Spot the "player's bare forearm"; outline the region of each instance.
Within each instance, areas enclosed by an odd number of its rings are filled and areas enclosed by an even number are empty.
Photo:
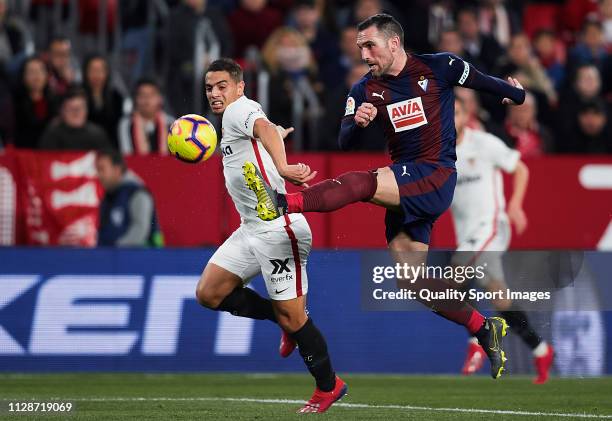
[[[259,138],[267,152],[269,153],[278,171],[282,175],[288,165],[286,155],[283,138],[277,129],[277,126],[273,123],[260,117],[255,123],[253,130],[254,135]]]
[[[519,160],[513,173],[513,192],[509,202],[509,206],[516,206],[520,208],[523,208],[523,203],[527,188],[529,179],[529,172],[528,168],[522,160]]]
[[[283,138],[294,129],[284,129],[262,118],[256,121],[253,130],[255,136],[259,138],[264,147],[271,157],[280,175],[288,181],[296,185],[308,187],[307,182],[313,179],[317,175],[317,171],[311,172],[310,166],[300,163],[296,165],[291,165],[287,163],[286,153]]]

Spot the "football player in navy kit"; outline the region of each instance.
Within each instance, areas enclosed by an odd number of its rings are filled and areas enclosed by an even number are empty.
[[[416,55],[404,51],[404,34],[401,25],[391,15],[379,14],[370,17],[359,24],[357,42],[362,57],[371,70],[351,88],[339,136],[340,147],[346,150],[359,132],[374,122],[385,132],[392,164],[372,171],[352,171],[319,183],[294,194],[279,194],[263,183],[266,190],[257,206],[259,217],[264,220],[277,218],[287,213],[330,212],[355,202],[368,201],[386,208],[386,235],[390,250],[398,262],[417,266],[425,263],[433,223],[451,204],[457,178],[455,166],[454,86],[462,86],[497,95],[504,104],[522,104],[526,93],[516,79],[509,78],[508,82],[482,73],[458,56],[447,53]],[[501,344],[507,328],[505,320],[498,317],[486,318],[467,303],[450,298],[422,303],[440,315],[466,327],[469,333],[477,337],[491,361],[491,376],[498,379],[504,369],[506,358]],[[438,279],[422,278],[400,287],[445,292],[450,286]]]

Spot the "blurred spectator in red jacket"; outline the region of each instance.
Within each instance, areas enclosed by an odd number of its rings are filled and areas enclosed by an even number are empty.
[[[537,104],[534,96],[528,92],[526,96],[524,104],[517,106],[511,106],[507,107],[507,117],[504,126],[505,136],[503,136],[509,145],[520,152],[522,157],[527,157],[538,156],[551,150],[551,144],[552,138],[549,131],[543,126],[538,123],[537,116]]]
[[[49,89],[47,67],[40,57],[34,56],[27,59],[22,65],[19,82],[13,99],[15,114],[15,146],[19,148],[36,148],[45,129],[57,111],[57,101]]]
[[[283,15],[277,10],[267,5],[267,0],[240,0],[239,7],[230,15],[228,20],[234,36],[235,44],[235,57],[239,58],[243,58],[248,47],[253,46],[261,48],[271,33],[283,24]]]

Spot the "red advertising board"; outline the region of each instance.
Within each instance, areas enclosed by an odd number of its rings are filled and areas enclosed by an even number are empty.
[[[92,154],[74,153],[46,153],[12,150],[0,156],[0,245],[14,244],[33,245],[73,245],[90,246],[94,244],[98,202],[102,192],[95,178]],[[529,226],[523,236],[513,236],[512,248],[521,249],[565,248],[570,249],[612,249],[612,157],[571,156],[567,157],[543,157],[526,161],[530,171],[530,181],[525,203]],[[153,193],[162,229],[168,246],[218,245],[239,225],[239,217],[225,189],[220,157],[216,156],[203,164],[193,165],[180,162],[171,157],[128,157],[128,166],[142,178]],[[370,204],[359,203],[333,213],[307,214],[313,233],[314,246],[321,248],[385,248],[384,223],[384,210]],[[315,182],[353,170],[367,170],[386,165],[389,158],[380,154],[351,154],[330,153],[294,155],[289,157],[290,162],[305,162],[319,172]],[[436,223],[432,237],[432,246],[448,248],[455,247],[451,217],[446,213]],[[506,177],[506,196],[511,192],[511,177]],[[297,187],[289,186],[289,191],[296,191]]]

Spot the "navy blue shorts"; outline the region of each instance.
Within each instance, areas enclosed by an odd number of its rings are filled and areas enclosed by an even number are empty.
[[[385,219],[387,243],[391,241],[396,235],[402,231],[406,232],[412,240],[429,244],[432,227],[437,218],[448,209],[452,201],[457,178],[456,169],[444,167],[435,164],[407,162],[388,166],[394,173],[399,188],[401,213],[387,210]]]

